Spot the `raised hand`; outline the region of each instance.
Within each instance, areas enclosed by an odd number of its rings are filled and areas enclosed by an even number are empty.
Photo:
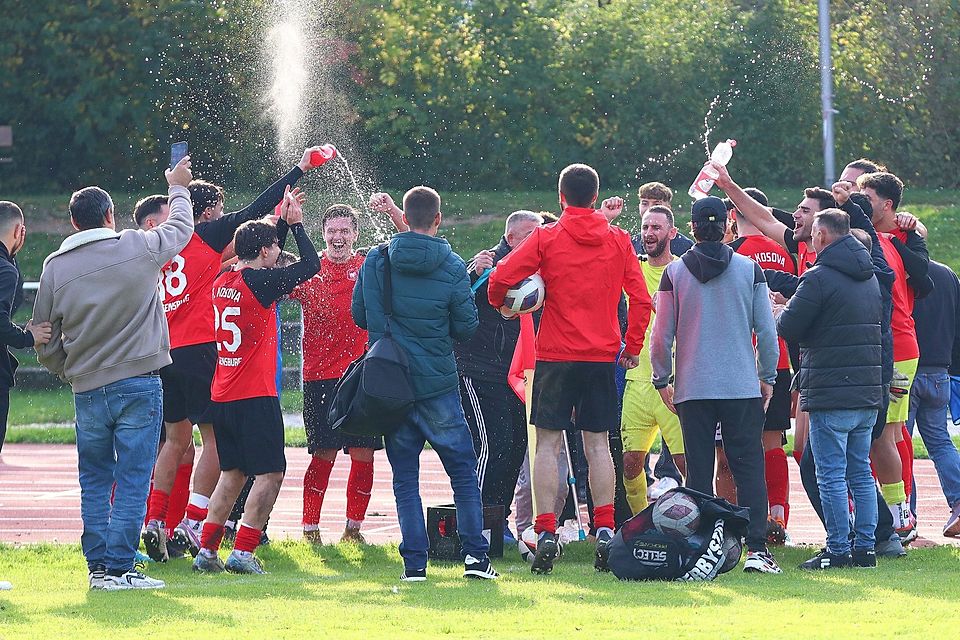
[[[609,198],[603,201],[600,208],[600,211],[609,223],[622,213],[624,202],[622,198],[615,196],[616,197]]]
[[[190,156],[188,155],[182,158],[174,168],[165,170],[165,176],[169,186],[180,186],[187,187],[192,179]]]

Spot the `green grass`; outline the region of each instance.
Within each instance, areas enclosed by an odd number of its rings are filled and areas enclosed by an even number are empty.
[[[794,567],[812,555],[812,549],[782,549],[776,553],[785,573],[780,576],[760,576],[736,570],[708,583],[619,582],[611,575],[594,572],[590,545],[572,544],[550,577],[533,576],[512,550],[495,564],[502,577],[494,582],[473,582],[460,578],[461,565],[431,564],[427,583],[403,584],[397,579],[402,568],[395,546],[326,546],[314,549],[302,543],[283,542],[258,551],[270,573],[264,576],[196,576],[185,560],[150,566],[149,574],[168,582],[165,590],[153,592],[89,592],[86,588],[86,568],[77,545],[40,545],[16,549],[0,546],[0,577],[12,581],[16,590],[0,594],[0,636],[7,638],[109,637],[118,639],[151,637],[163,629],[178,629],[190,638],[415,638],[444,636],[458,638],[660,638],[889,638],[896,621],[907,621],[912,637],[954,637],[960,597],[959,550],[951,547],[914,550],[903,560],[882,561],[877,571],[845,570],[822,574],[804,573]]]

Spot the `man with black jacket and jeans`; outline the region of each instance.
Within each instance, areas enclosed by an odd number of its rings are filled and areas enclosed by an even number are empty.
[[[509,516],[514,491],[527,447],[527,422],[524,404],[507,384],[507,376],[521,325],[516,318],[506,319],[487,300],[487,284],[484,280],[477,288],[476,294],[479,325],[477,331],[470,340],[455,345],[460,382],[460,395],[467,423],[470,428],[477,457],[477,472],[484,506],[503,505],[505,518]],[[472,261],[471,280],[475,283],[542,223],[542,217],[533,211],[515,211],[507,217],[504,235],[497,246],[477,254]]]
[[[869,253],[850,233],[849,215],[837,209],[828,209],[815,215],[811,238],[818,257],[814,265],[801,276],[799,286],[778,320],[779,336],[801,345],[801,367],[798,377],[801,407],[810,415],[809,447],[814,457],[827,532],[827,547],[800,567],[804,569],[817,570],[851,566],[870,567],[877,565],[874,549],[877,514],[877,497],[869,465],[871,437],[884,391],[881,372],[882,352],[881,340],[882,298]],[[848,485],[855,504],[855,535],[852,557],[849,535]]]
[[[928,272],[934,283],[934,289],[928,297],[916,302],[913,313],[920,353],[918,371],[910,392],[910,411],[907,425],[911,434],[918,431],[933,461],[945,499],[952,512],[943,528],[943,536],[960,537],[960,455],[947,430],[947,409],[950,397],[950,375],[960,364],[960,280],[949,266],[930,260]],[[916,490],[911,495],[916,501]]]
[[[759,265],[722,243],[728,213],[722,199],[709,196],[694,202],[690,221],[697,244],[664,271],[657,295],[657,310],[651,341],[652,382],[669,408],[674,409],[680,418],[686,456],[688,488],[713,494],[716,425],[720,422],[726,454],[736,483],[739,505],[750,508],[745,571],[777,574],[782,572],[766,547],[767,510],[768,506],[761,439],[765,408],[772,396],[779,351],[766,281]],[[674,347],[676,364],[675,387],[672,383]],[[756,352],[752,339],[756,334]]]
[[[9,407],[9,389],[14,386],[14,375],[18,364],[16,359],[8,350],[8,346],[22,349],[48,343],[51,334],[50,324],[46,322],[35,325],[30,320],[23,330],[15,325],[11,319],[15,311],[17,293],[20,287],[21,276],[14,257],[24,244],[26,232],[22,211],[14,202],[0,201],[0,342],[3,346],[3,353],[0,353],[0,452],[2,448],[6,432]]]

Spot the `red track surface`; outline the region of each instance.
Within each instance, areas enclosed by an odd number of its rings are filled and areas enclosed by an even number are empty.
[[[7,444],[0,460],[0,542],[19,543],[51,541],[78,543],[81,532],[76,448],[71,445],[43,445]],[[288,472],[269,526],[272,538],[300,537],[301,493],[303,475],[309,460],[305,449],[287,448]],[[918,510],[921,516],[919,544],[960,544],[958,540],[941,537],[942,526],[949,515],[932,462],[919,459],[914,465],[919,494]],[[390,467],[382,450],[376,454],[373,494],[363,532],[369,542],[380,543],[400,540],[392,492]],[[350,460],[342,455],[334,468],[322,511],[321,530],[326,541],[337,542],[344,526],[345,490]],[[823,530],[802,490],[796,465],[791,460],[791,520],[789,530],[795,543],[823,544]],[[426,450],[421,457],[421,492],[425,507],[452,502],[452,492],[436,454]]]

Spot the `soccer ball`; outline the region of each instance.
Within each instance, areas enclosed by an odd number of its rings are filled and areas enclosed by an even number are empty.
[[[511,317],[518,314],[531,313],[541,308],[545,299],[545,289],[544,282],[541,276],[535,273],[509,289],[506,294],[500,310],[505,317]]]
[[[537,542],[538,536],[535,531],[533,526],[529,526],[522,534],[518,543],[518,549],[522,560],[532,564],[536,551]],[[563,548],[559,536],[557,536],[558,551],[556,560],[563,556]]]
[[[694,534],[699,526],[700,522],[700,510],[695,498],[675,489],[663,494],[655,504],[652,515],[652,520],[656,529],[664,534],[685,538]]]

